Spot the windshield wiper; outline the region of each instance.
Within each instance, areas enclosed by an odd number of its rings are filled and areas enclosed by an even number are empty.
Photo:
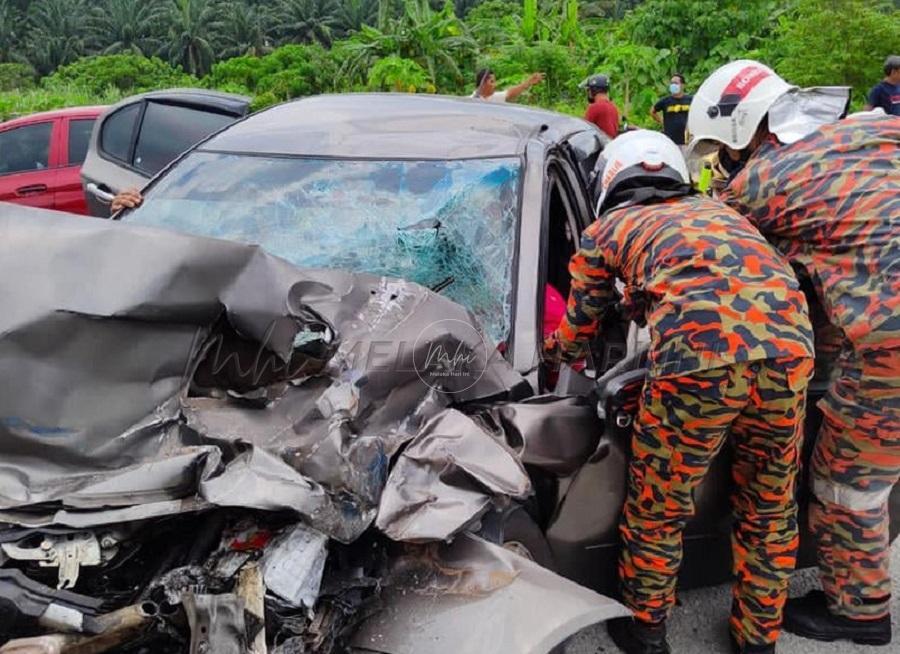
[[[441,293],[445,289],[455,282],[455,278],[452,276],[448,276],[448,277],[431,287],[430,291],[431,290],[436,293]]]

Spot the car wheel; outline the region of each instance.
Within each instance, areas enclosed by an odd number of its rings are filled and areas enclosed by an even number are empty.
[[[549,545],[541,529],[524,508],[518,507],[509,513],[503,523],[503,547],[546,568],[555,571],[555,561]]]

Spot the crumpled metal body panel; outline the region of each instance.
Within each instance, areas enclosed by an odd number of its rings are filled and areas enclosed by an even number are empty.
[[[523,445],[522,460],[524,464],[534,466],[560,476],[570,475],[578,470],[597,449],[604,425],[598,416],[596,404],[581,396],[565,397],[546,395],[526,399],[520,402],[501,403],[490,409],[497,423],[508,438],[521,441]]]
[[[390,654],[474,654],[545,654],[588,625],[631,614],[624,606],[561,577],[518,555],[466,533],[449,546],[453,559],[465,562],[472,570],[497,568],[498,561],[514,572],[514,578],[505,585],[484,594],[443,592],[430,594],[426,579],[421,588],[397,587],[387,590],[382,597],[386,608],[361,626],[351,644],[364,650]]]
[[[243,599],[233,594],[205,595],[196,595],[188,593],[183,602],[191,633],[190,654],[245,654],[248,650]]]
[[[0,326],[0,519],[29,527],[57,523],[88,526],[174,513],[214,505],[292,511],[329,536],[349,543],[371,524],[386,476],[388,458],[448,404],[503,395],[525,383],[484,338],[464,308],[420,286],[398,280],[326,270],[299,270],[255,247],[105,221],[75,220],[65,215],[6,205],[0,211],[0,271],[4,280]],[[310,329],[324,326],[337,335],[332,352],[312,368],[278,371],[296,362]],[[467,366],[480,374],[459,377],[422,365],[436,346],[442,352],[465,352]],[[209,397],[188,396],[189,382],[203,365],[228,382]],[[248,349],[253,369],[237,380],[245,354],[234,342]]]
[[[430,420],[403,452],[392,470],[381,498],[376,525],[393,540],[414,542],[446,540],[487,511],[496,497],[524,499],[531,491],[530,480],[518,457],[501,438],[491,435],[470,417],[454,409],[447,409]]]

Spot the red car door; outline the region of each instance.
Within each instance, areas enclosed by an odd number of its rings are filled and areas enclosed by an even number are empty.
[[[55,204],[55,209],[81,214],[88,215],[88,209],[80,175],[81,166],[86,156],[90,140],[91,133],[96,117],[90,117],[74,116],[63,119],[61,123],[59,146],[59,154],[60,166],[58,170],[56,183]]]
[[[50,118],[22,124],[20,123],[0,131],[0,200],[42,208],[54,208],[57,183],[58,148],[53,147],[59,137],[60,121]]]

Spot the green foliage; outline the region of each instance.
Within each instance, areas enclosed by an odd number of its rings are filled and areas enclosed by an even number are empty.
[[[420,92],[434,92],[435,86],[429,82],[428,73],[415,61],[392,55],[379,60],[370,70],[368,76],[367,90],[376,91],[389,91],[415,93]]]
[[[0,61],[9,61],[13,59],[20,43],[20,27],[22,23],[22,16],[18,8],[7,0],[0,0]]]
[[[486,64],[495,72],[500,88],[520,83],[526,75],[537,70],[546,73],[545,81],[527,91],[527,102],[549,107],[558,104],[569,104],[583,101],[584,93],[577,85],[587,76],[587,71],[582,60],[570,48],[554,43],[540,42],[533,45],[522,43],[502,48]]]
[[[212,0],[168,0],[168,11],[166,20],[169,26],[165,44],[161,51],[173,65],[178,65],[191,74],[201,76],[209,71],[215,59],[213,42],[217,31],[221,29],[220,17],[216,3]]]
[[[22,91],[0,92],[0,121],[8,120],[15,117],[27,115],[38,112],[73,106],[104,105],[112,104],[125,97],[122,93],[113,89],[109,89],[99,94],[77,87],[61,87],[50,90],[41,88]]]
[[[130,53],[141,55],[152,55],[160,48],[158,27],[163,16],[163,7],[159,2],[143,0],[108,0],[101,5],[94,5],[88,19],[90,34],[88,41],[93,49],[103,54]]]
[[[338,25],[337,8],[336,0],[279,0],[276,4],[275,12],[277,32],[286,42],[311,42],[316,41],[328,44],[332,41],[333,30]]]
[[[157,58],[148,58],[133,54],[118,54],[87,57],[60,68],[53,74],[43,80],[44,87],[53,90],[63,88],[79,88],[98,95],[103,93],[109,88],[113,88],[125,94],[131,94],[159,88],[197,86],[197,80]]]
[[[16,63],[0,63],[0,92],[14,91],[17,90],[22,91],[30,89],[35,86],[36,73],[31,67],[26,64]]]
[[[99,101],[149,89],[195,85],[252,95],[254,109],[314,93],[370,89],[471,94],[475,68],[487,64],[495,70],[501,88],[516,84],[534,71],[546,72],[546,80],[521,96],[523,102],[581,115],[587,99],[578,84],[589,74],[603,72],[612,76],[611,96],[630,122],[653,127],[648,114],[653,101],[664,95],[672,72],[685,73],[689,91],[720,65],[736,58],[755,58],[773,66],[791,82],[802,85],[843,84],[854,86],[857,106],[868,88],[880,79],[883,57],[900,49],[900,1],[880,0],[17,0],[0,0],[0,63],[0,80],[0,111],[5,115]],[[32,69],[46,78],[34,89]],[[19,101],[3,89],[26,90]]]
[[[382,29],[365,26],[345,44],[340,53],[347,58],[340,73],[349,80],[365,79],[368,71],[381,58],[395,56],[414,61],[428,73],[429,81],[440,89],[459,89],[465,82],[464,70],[472,67],[477,50],[477,44],[468,34],[465,25],[456,17],[453,3],[448,1],[440,11],[433,10],[426,0],[404,0],[404,12],[398,19],[390,19]]]
[[[610,76],[610,95],[629,122],[647,127],[652,125],[649,116],[650,109],[659,96],[657,89],[662,81],[668,81],[673,65],[673,56],[670,50],[626,43],[616,43],[602,49],[603,55],[595,63],[594,70],[604,72]]]
[[[47,74],[59,66],[73,61],[85,52],[85,37],[87,30],[88,4],[83,0],[38,0],[29,6],[27,15],[24,42],[28,60],[40,73]]]
[[[506,45],[520,41],[522,30],[522,3],[518,0],[488,0],[469,11],[466,17],[466,23],[473,39],[484,49],[488,50],[501,45]]]
[[[711,53],[725,41],[744,37],[747,47],[754,47],[756,42],[769,38],[777,26],[777,20],[785,5],[785,1],[769,0],[646,0],[622,20],[617,31],[617,41],[671,51],[673,69],[664,73],[664,78],[677,70],[694,79],[693,71],[699,64],[713,69],[725,61],[708,64]]]
[[[219,26],[220,56],[225,59],[249,54],[256,56],[262,55],[270,50],[268,38],[266,34],[269,28],[270,16],[262,6],[246,4],[238,1],[232,1],[224,4],[220,10]]]
[[[338,67],[332,52],[317,43],[305,45],[295,44],[283,46],[262,57],[242,56],[215,65],[210,75],[203,80],[204,86],[241,93],[265,95],[279,101],[333,90]]]
[[[796,9],[783,19],[779,27],[777,46],[773,47],[777,71],[791,82],[803,86],[842,84],[853,87],[857,105],[862,104],[869,89],[883,76],[882,65],[887,55],[896,54],[900,48],[900,11],[888,2],[880,0],[800,0]]]
[[[538,5],[537,0],[524,0],[523,8],[522,29],[522,36],[527,41],[532,41],[537,37],[538,17]]]

